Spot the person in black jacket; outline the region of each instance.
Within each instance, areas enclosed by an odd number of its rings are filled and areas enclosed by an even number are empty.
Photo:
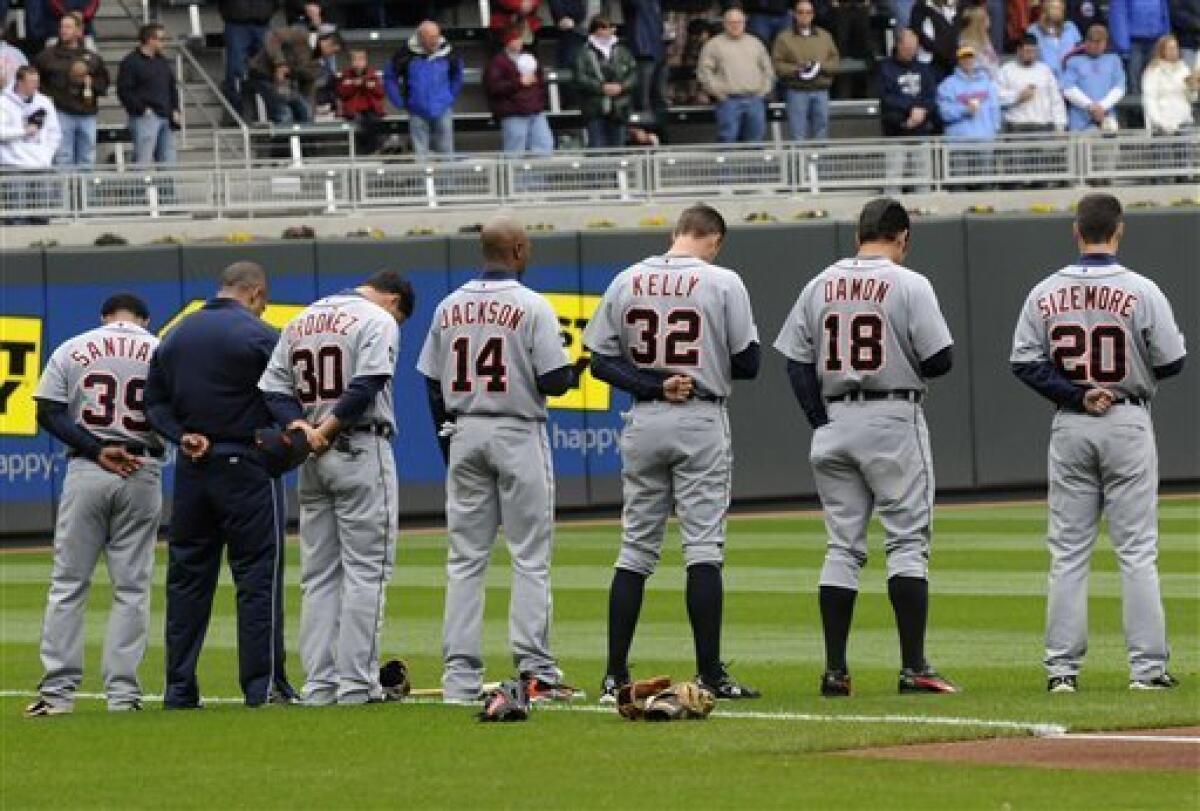
[[[909,137],[930,135],[935,132],[936,91],[937,83],[931,68],[917,60],[918,44],[917,36],[909,29],[904,29],[898,34],[894,54],[881,64],[879,80],[881,107],[881,122],[884,136]]]
[[[268,25],[279,5],[278,0],[219,0],[218,9],[224,23],[225,67],[223,90],[231,106],[240,113],[243,113],[242,96],[242,84],[246,75],[248,61],[262,48]]]
[[[572,70],[578,54],[586,41],[586,18],[587,4],[586,0],[550,0],[549,7],[551,16],[558,31],[558,37],[556,53],[556,68]]]
[[[176,158],[172,129],[180,124],[180,110],[178,90],[170,62],[161,54],[166,32],[162,25],[153,23],[142,26],[139,32],[139,45],[121,62],[118,73],[117,89],[119,100],[129,116],[129,127],[134,143],[134,163],[141,165],[152,163],[173,164]]]
[[[1200,49],[1200,0],[1170,0],[1169,9],[1172,33],[1176,36],[1181,50],[1181,57],[1186,65],[1195,70],[1197,53]]]
[[[748,0],[739,4],[747,15],[747,31],[760,39],[769,52],[778,33],[791,25],[792,19],[791,11],[794,4],[791,0]]]
[[[909,26],[918,37],[920,49],[918,57],[921,62],[931,65],[938,82],[953,73],[957,66],[958,27],[957,22],[958,12],[955,0],[919,0],[913,9]]]

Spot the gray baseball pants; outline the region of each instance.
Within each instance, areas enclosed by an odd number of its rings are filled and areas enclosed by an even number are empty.
[[[148,458],[141,469],[125,480],[88,459],[74,458],[69,462],[56,522],[52,573],[40,647],[40,656],[45,673],[37,689],[43,699],[54,706],[71,708],[84,671],[84,618],[87,597],[98,558],[103,553],[112,586],[112,600],[103,650],[102,676],[110,710],[127,710],[140,700],[142,692],[137,672],[146,649],[155,543],[161,515],[161,475],[158,462]]]
[[[814,432],[810,452],[815,481],[824,512],[829,541],[819,584],[858,590],[860,571],[868,560],[867,529],[873,510],[878,513],[884,529],[888,577],[927,578],[935,484],[927,427],[921,406],[903,401],[832,402],[828,404],[829,423]]]
[[[636,403],[627,415],[621,442],[623,493],[623,540],[616,567],[648,576],[654,572],[660,557],[668,519],[673,507],[680,523],[685,566],[706,563],[723,565],[727,512],[730,500],[732,467],[732,445],[727,413],[723,404],[690,399],[681,405],[664,402]]]
[[[443,688],[446,701],[475,700],[483,685],[482,637],[486,574],[493,543],[502,524],[512,562],[512,582],[509,607],[509,638],[513,661],[518,670],[556,682],[560,675],[550,649],[549,638],[552,607],[550,573],[554,515],[554,480],[545,424],[512,417],[459,415],[450,442],[447,502],[449,545],[443,637]]]
[[[1106,513],[1121,576],[1124,630],[1132,679],[1151,679],[1164,673],[1169,655],[1157,565],[1157,506],[1158,466],[1155,440],[1150,412],[1142,406],[1116,405],[1103,417],[1060,411],[1054,417],[1048,457],[1049,493],[1049,549],[1051,557],[1048,592],[1045,664],[1049,677],[1078,674],[1087,649],[1088,581],[1091,554],[1097,539],[1101,514]]]
[[[303,695],[307,705],[358,704],[383,697],[378,674],[386,591],[393,569],[398,528],[398,483],[392,448],[388,439],[368,433],[355,433],[342,436],[334,448],[319,457],[308,460],[301,468],[299,479],[302,611],[300,651],[307,675]]]

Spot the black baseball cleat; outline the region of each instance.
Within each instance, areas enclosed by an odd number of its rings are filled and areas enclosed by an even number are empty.
[[[605,676],[602,682],[599,703],[603,705],[616,705],[618,702],[618,694],[621,688],[631,681],[628,677],[623,678],[611,675]]]
[[[843,670],[826,670],[822,676],[820,688],[821,695],[825,697],[848,697],[852,694],[850,674]]]
[[[760,691],[738,682],[733,676],[729,674],[724,665],[720,665],[720,670],[708,677],[699,674],[695,680],[699,686],[712,693],[715,698],[729,700],[752,699],[758,698],[762,695]]]
[[[903,694],[951,694],[960,692],[959,688],[928,666],[920,670],[915,670],[906,668],[901,671],[898,682],[898,693]]]
[[[135,701],[109,707],[108,712],[137,712],[144,711],[144,707],[141,700],[133,700]]]
[[[54,705],[43,699],[39,699],[26,707],[23,713],[24,717],[28,718],[45,717],[70,714],[73,709],[69,706],[64,706]]]
[[[1054,694],[1072,694],[1078,692],[1078,677],[1074,675],[1063,675],[1059,676],[1050,677],[1047,682],[1047,692]]]
[[[301,695],[286,681],[276,683],[270,692],[268,700],[271,704],[288,706],[289,705],[298,705],[303,703]]]
[[[1129,681],[1129,689],[1132,691],[1149,691],[1173,689],[1179,685],[1179,681],[1169,673],[1165,672],[1158,676],[1148,679],[1140,680],[1136,679]]]

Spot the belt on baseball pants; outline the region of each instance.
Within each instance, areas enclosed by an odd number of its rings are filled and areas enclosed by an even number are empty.
[[[1112,402],[1113,405],[1123,405],[1148,406],[1150,403],[1149,399],[1135,396],[1131,396],[1127,397],[1123,397],[1115,398]]]
[[[382,423],[359,425],[346,429],[345,433],[362,434],[371,434],[390,439],[393,435],[393,430],[391,426]]]
[[[726,398],[712,395],[694,390],[690,399],[719,405],[726,403]],[[645,397],[635,396],[634,400],[639,403],[660,402],[668,402],[666,398],[661,396],[653,397]]]
[[[102,442],[102,447],[107,448],[115,447],[124,449],[129,454],[135,456],[148,456],[157,459],[161,459],[164,455],[164,450],[152,448],[139,443],[127,443],[111,441]],[[76,458],[82,455],[73,450],[67,453],[69,458]]]
[[[826,403],[896,400],[919,403],[923,400],[923,393],[919,391],[910,389],[898,389],[894,390],[859,390],[847,392],[839,395],[825,397]]]

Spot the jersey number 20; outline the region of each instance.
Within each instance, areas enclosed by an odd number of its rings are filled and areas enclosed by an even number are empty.
[[[1117,383],[1127,378],[1128,364],[1125,330],[1119,324],[1098,324],[1089,330],[1080,324],[1058,324],[1051,329],[1050,338],[1053,345],[1051,356],[1054,363],[1067,379],[1076,382]]]

